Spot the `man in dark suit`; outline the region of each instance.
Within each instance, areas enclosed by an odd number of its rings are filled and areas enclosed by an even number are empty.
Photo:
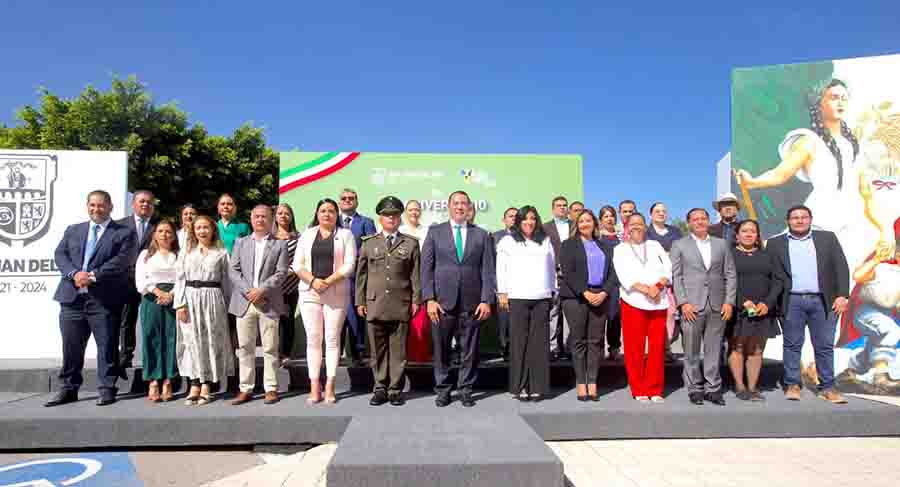
[[[708,231],[711,236],[724,239],[730,245],[734,245],[736,238],[736,229],[738,221],[738,214],[740,210],[740,205],[736,196],[732,193],[723,193],[717,200],[713,202],[713,206],[719,214],[721,221],[710,226]]]
[[[559,254],[561,242],[569,238],[570,227],[574,225],[569,219],[568,200],[562,196],[557,196],[552,201],[552,209],[553,219],[543,224],[542,228],[544,232],[550,239],[556,261],[559,262]],[[549,320],[550,334],[550,341],[549,345],[552,359],[557,360],[571,356],[567,354],[569,330],[568,322],[563,314],[559,295],[555,295],[551,305]]]
[[[456,191],[449,196],[450,221],[430,227],[421,252],[422,300],[427,303],[427,311],[432,324],[432,336],[434,356],[434,369],[437,397],[435,402],[438,407],[450,405],[452,385],[449,380],[451,339],[457,334],[461,348],[461,362],[457,383],[463,407],[475,406],[471,393],[478,374],[479,331],[481,323],[489,317],[496,290],[496,271],[491,236],[484,230],[465,221],[471,200],[464,191]]]
[[[340,207],[340,226],[351,231],[355,237],[357,256],[361,247],[363,237],[376,234],[377,231],[373,220],[356,212],[359,204],[358,195],[354,189],[346,188],[341,191],[338,203]],[[358,316],[356,310],[355,293],[351,291],[349,306],[346,319],[347,339],[344,340],[346,353],[350,356],[355,365],[359,365],[362,358],[366,351],[366,327],[365,318]],[[350,276],[350,288],[355,290],[355,276]]]
[[[784,290],[780,305],[780,314],[783,318],[783,354],[785,397],[789,400],[799,400],[801,396],[801,352],[805,337],[805,327],[809,328],[818,377],[818,397],[836,404],[842,404],[847,402],[834,388],[834,357],[833,348],[836,330],[836,316],[846,311],[848,305],[849,285],[849,267],[840,243],[832,232],[812,230],[812,212],[807,206],[799,205],[789,209],[786,215],[789,233],[769,238],[766,249],[783,269]]]
[[[87,207],[90,221],[68,226],[55,252],[55,261],[63,276],[53,297],[60,303],[60,324],[63,348],[63,361],[59,376],[62,382],[62,389],[44,405],[50,407],[77,401],[79,389],[83,382],[82,372],[86,345],[92,333],[97,347],[97,375],[99,394],[97,405],[103,406],[114,403],[117,390],[115,386],[119,373],[117,346],[122,307],[127,299],[129,290],[127,270],[130,255],[135,244],[133,232],[108,218],[113,207],[110,195],[99,189],[88,194]]]
[[[135,244],[129,257],[127,271],[128,269],[129,295],[122,312],[120,334],[120,366],[123,374],[126,368],[131,368],[136,346],[136,325],[141,296],[136,290],[135,279],[135,266],[140,252],[149,246],[157,222],[154,218],[155,206],[154,196],[149,190],[139,190],[134,193],[132,201],[133,214],[115,222],[134,233]]]
[[[509,357],[509,310],[497,309],[497,324],[498,340],[505,362]],[[502,223],[503,221],[504,228],[493,233],[492,236],[494,246],[495,260],[496,263],[496,249],[501,239],[511,234],[509,229],[513,226],[518,210],[514,207],[510,207],[504,213]]]

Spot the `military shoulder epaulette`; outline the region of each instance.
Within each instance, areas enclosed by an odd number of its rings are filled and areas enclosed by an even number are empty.
[[[400,232],[398,232],[399,235],[418,241],[418,238],[415,236],[408,234]]]

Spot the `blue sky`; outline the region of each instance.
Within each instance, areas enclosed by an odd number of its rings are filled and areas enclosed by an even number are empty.
[[[175,101],[213,133],[226,134],[246,120],[267,128],[269,142],[277,149],[433,152],[576,153],[584,156],[585,195],[589,208],[631,197],[643,211],[655,200],[667,202],[677,216],[692,206],[709,206],[714,193],[715,163],[728,149],[731,68],[894,53],[900,52],[900,1],[826,2],[717,2],[615,3],[593,1],[485,2],[231,2],[152,2],[155,6],[128,6],[126,2],[76,3],[28,1],[3,2],[4,40],[0,51],[5,68],[0,74],[0,122],[13,123],[15,109],[36,100],[40,85],[66,97],[75,95],[88,84],[107,89],[111,75],[135,75],[148,85],[157,102]]]

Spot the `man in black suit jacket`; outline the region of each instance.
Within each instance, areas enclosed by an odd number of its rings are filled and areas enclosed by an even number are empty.
[[[569,238],[571,227],[575,224],[569,220],[568,200],[562,196],[557,196],[552,201],[552,209],[553,219],[542,224],[543,232],[550,238],[557,264],[559,261],[561,243]],[[570,331],[568,322],[565,317],[560,304],[560,298],[557,294],[552,301],[549,318],[550,336],[549,346],[552,360],[557,360],[567,356],[568,339]]]
[[[504,360],[508,360],[509,334],[509,314],[508,310],[497,309],[497,329],[499,345],[500,345]],[[495,260],[496,263],[496,250],[497,246],[502,239],[511,234],[510,229],[514,225],[518,209],[510,206],[504,213],[502,223],[503,221],[504,228],[493,233],[492,236],[494,246]]]
[[[451,342],[456,334],[461,348],[461,362],[457,383],[463,406],[468,407],[474,406],[471,392],[478,375],[479,332],[481,323],[489,317],[496,290],[496,270],[491,236],[485,230],[467,223],[466,217],[471,201],[465,192],[457,191],[449,196],[450,221],[430,227],[421,253],[422,298],[427,304],[427,311],[432,323],[436,401],[438,407],[449,405],[452,385],[449,381]]]
[[[730,244],[734,244],[736,240],[736,234],[738,219],[738,214],[740,210],[740,204],[736,196],[732,193],[723,193],[717,200],[713,202],[713,206],[719,214],[720,218],[720,222],[709,226],[708,233],[712,236],[724,239]]]
[[[125,227],[134,233],[135,243],[128,261],[128,271],[129,295],[122,312],[120,334],[120,367],[123,374],[125,369],[131,368],[136,346],[136,325],[141,296],[137,291],[135,283],[135,266],[140,252],[148,248],[157,222],[154,218],[155,208],[154,195],[148,190],[138,190],[133,194],[132,205],[133,215],[120,219],[116,223]]]
[[[782,268],[784,281],[779,313],[783,318],[783,353],[785,397],[790,400],[799,400],[801,393],[801,352],[805,336],[805,327],[809,327],[819,381],[818,397],[839,405],[847,401],[834,389],[834,359],[833,348],[836,330],[835,316],[847,311],[849,288],[849,269],[842,247],[833,232],[811,230],[812,214],[808,207],[800,205],[787,210],[788,233],[771,238],[767,241],[767,250]]]
[[[108,218],[113,207],[109,193],[102,191],[94,191],[89,194],[87,207],[90,221],[68,226],[55,252],[55,261],[63,276],[53,298],[60,303],[60,328],[62,333],[63,361],[59,376],[63,388],[45,405],[49,407],[76,401],[78,390],[83,382],[82,372],[86,345],[92,333],[97,346],[97,375],[99,393],[98,406],[115,403],[115,384],[118,377],[117,348],[121,309],[128,296],[127,264],[135,242],[133,232]]]

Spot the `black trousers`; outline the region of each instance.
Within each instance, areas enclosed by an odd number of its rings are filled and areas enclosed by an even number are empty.
[[[551,298],[538,300],[509,299],[509,324],[510,353],[509,372],[509,393],[519,394],[523,389],[532,394],[546,395],[550,392],[549,369],[550,360],[548,347],[549,333],[548,323],[551,303]]]
[[[562,304],[563,309],[570,326],[573,362],[577,384],[596,384],[599,372],[599,365],[602,355],[607,317],[608,299],[599,306],[592,306],[583,298],[564,300]]]
[[[460,350],[460,365],[457,381],[457,389],[470,392],[477,379],[478,372],[479,347],[481,322],[476,319],[474,311],[461,312],[454,310],[443,314],[439,322],[431,327],[433,347],[433,364],[435,379],[435,391],[439,393],[449,392],[452,386],[449,380],[451,353],[451,343],[454,336],[458,339]]]
[[[142,296],[135,292],[129,294],[128,300],[122,308],[119,335],[120,341],[115,342],[120,346],[120,360],[123,362],[132,362],[136,349],[136,325]],[[132,282],[132,290],[135,286],[133,280]]]
[[[122,311],[121,307],[109,308],[91,295],[80,295],[73,303],[61,304],[60,317],[60,328],[62,337],[63,353],[62,367],[59,374],[63,389],[77,391],[83,383],[84,354],[89,338],[93,334],[97,349],[97,377],[98,389],[101,395],[116,394],[115,384],[119,376],[118,343]]]
[[[499,305],[495,308],[497,319],[497,324],[498,342],[502,353],[505,354],[509,352],[510,340],[510,313],[499,309]],[[548,334],[548,341],[549,339],[549,332]]]
[[[385,321],[369,320],[367,324],[368,342],[371,349],[371,361],[375,380],[374,391],[387,391],[389,395],[402,392],[405,384],[405,369],[407,362],[406,350],[409,327],[409,322],[393,321]]]
[[[296,290],[283,296],[288,308],[288,315],[280,317],[279,330],[279,341],[280,354],[285,357],[290,358],[292,354],[295,340],[298,317],[295,316],[299,296],[299,292]]]
[[[618,350],[622,348],[622,330],[621,313],[618,313],[615,317],[607,320],[606,331],[606,337],[607,345],[610,350]],[[612,306],[618,306],[618,301],[610,304]],[[611,301],[608,297],[606,301]]]

